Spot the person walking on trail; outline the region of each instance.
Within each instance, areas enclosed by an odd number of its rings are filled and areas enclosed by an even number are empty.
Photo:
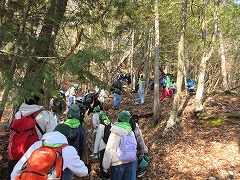
[[[67,118],[64,123],[64,124],[68,125],[71,129],[71,131],[70,135],[68,139],[69,145],[73,146],[77,151],[79,156],[82,161],[84,160],[84,158],[86,147],[86,129],[82,126],[81,125],[80,120],[79,122],[80,111],[79,107],[75,104],[72,104],[69,108],[67,114]],[[73,173],[70,169],[66,168],[64,171],[63,177],[64,179],[68,179],[72,178],[73,174]]]
[[[161,101],[167,96],[171,98],[172,98],[174,97],[171,90],[171,86],[170,77],[169,79],[168,75],[164,75],[163,80],[162,78],[161,84],[162,90],[163,88],[162,94],[160,98],[160,102]]]
[[[98,106],[93,109],[94,113],[92,117],[92,121],[93,133],[92,141],[93,147],[94,149],[94,144],[96,139],[96,135],[98,128],[98,127],[100,123],[99,116],[100,112],[100,108]],[[98,154],[95,154],[94,152],[89,156],[91,157],[98,158]]]
[[[187,80],[187,90],[190,94],[194,94],[195,93],[195,89],[196,81],[190,78],[188,79]]]
[[[52,132],[56,126],[56,122],[53,114],[49,111],[44,110],[42,106],[38,105],[40,99],[41,98],[35,95],[33,98],[29,99],[25,99],[25,101],[20,107],[18,112],[16,113],[13,121],[16,121],[24,116],[24,117],[31,116],[36,112],[40,112],[33,118],[36,120],[36,124],[35,126],[38,138],[37,137],[38,140],[41,139],[44,134],[48,132]],[[20,158],[18,159],[13,158],[8,155],[8,173],[9,177],[15,165],[16,165]],[[9,144],[8,149],[8,154],[13,150],[11,144]]]
[[[105,98],[108,98],[108,96],[105,90],[103,89],[101,89],[99,93],[98,99],[100,102],[101,105],[100,108],[101,106],[104,111],[104,106]]]
[[[113,84],[110,89],[113,94],[113,100],[114,110],[118,110],[121,104],[121,98],[122,84],[119,78],[117,78],[117,81],[113,83]]]
[[[137,154],[138,162],[141,162],[143,159],[145,154],[148,154],[148,148],[145,143],[143,137],[142,133],[139,127],[139,119],[138,115],[132,113],[134,112],[130,111],[131,117],[129,122],[131,126],[134,133],[135,137],[137,141]],[[142,167],[141,168],[140,163],[138,163],[137,168],[137,172],[136,176],[139,178],[143,176],[145,174],[144,167]]]
[[[176,93],[176,89],[177,90],[175,81],[172,79],[171,82],[171,86],[172,94],[174,95]]]
[[[81,125],[81,126],[85,126],[86,122],[86,116],[85,118],[86,113],[86,109],[83,101],[84,99],[84,97],[78,97],[76,100],[76,105],[78,106],[80,110],[80,114],[79,118]]]
[[[111,133],[108,140],[104,155],[102,164],[105,172],[108,172],[108,169],[111,168],[110,171],[110,179],[117,180],[132,180],[136,179],[136,163],[137,165],[136,159],[133,161],[127,161],[127,162],[120,160],[120,156],[118,155],[118,151],[120,146],[120,142],[125,135],[129,135],[134,136],[132,130],[130,123],[129,125],[130,118],[131,116],[129,111],[123,110],[118,115],[118,122],[114,123],[111,129],[110,128]],[[136,153],[135,151],[135,155],[136,157]]]
[[[53,132],[49,132],[43,135],[42,139],[41,140],[34,143],[28,150],[15,166],[11,175],[11,179],[14,180],[21,172],[25,163],[30,157],[33,152],[39,148],[43,146],[50,147],[58,147],[63,145],[64,144],[68,144],[68,140],[66,139],[70,136],[71,130],[71,129],[68,125],[62,124],[58,124],[60,125],[57,125]],[[76,149],[72,146],[68,145],[63,148],[62,149],[62,156],[63,160],[62,169],[62,177],[64,177],[64,172],[66,168],[70,169],[76,176],[81,177],[86,176],[91,170],[91,169],[90,165],[85,165],[78,155]],[[60,178],[64,180],[70,180],[68,179]],[[37,168],[33,170],[37,171]],[[38,166],[41,167],[41,165]],[[32,172],[27,172],[30,173]]]
[[[101,110],[103,109],[101,105],[101,102],[98,100],[99,94],[98,92],[91,92],[87,94],[86,94],[84,98],[84,104],[86,107],[86,111],[88,111],[87,113],[89,117],[93,112],[93,109],[98,106],[100,107],[100,111]]]
[[[67,117],[64,123],[65,124],[67,124],[70,128],[71,126],[71,134],[69,140],[69,144],[75,147],[81,160],[83,160],[85,152],[86,146],[86,131],[85,127],[81,126],[81,124],[79,120],[80,113],[80,109],[79,108],[76,104],[72,104],[69,108],[67,113]]]
[[[64,94],[63,92],[59,90],[58,94],[55,96],[51,103],[51,108],[54,113],[54,116],[56,120],[57,124],[59,124],[60,120],[62,115],[66,109],[66,103],[65,99]]]
[[[78,84],[74,84],[73,86],[69,87],[69,88],[65,94],[66,97],[68,97],[68,107],[70,107],[72,103],[73,105],[75,100],[75,95],[78,88]]]
[[[139,97],[133,100],[135,102],[140,102],[143,106],[145,98],[144,96],[145,86],[145,84],[146,78],[142,76],[138,83],[138,92],[137,90],[138,94]]]
[[[100,178],[104,178],[109,179],[110,177],[109,173],[107,171],[107,173],[103,171],[102,163],[105,150],[106,146],[110,133],[110,129],[112,125],[110,121],[105,113],[100,113],[99,115],[100,123],[98,127],[97,133],[96,135],[96,139],[94,145],[94,149],[93,153],[95,154],[99,154],[100,156]]]

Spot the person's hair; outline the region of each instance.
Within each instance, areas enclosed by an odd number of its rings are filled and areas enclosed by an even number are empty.
[[[25,103],[29,105],[38,104],[38,103],[40,99],[40,97],[35,95],[36,96],[34,96],[29,99],[25,99]]]
[[[134,131],[136,127],[136,124],[133,118],[130,118],[130,119],[129,123],[132,129],[132,131]]]

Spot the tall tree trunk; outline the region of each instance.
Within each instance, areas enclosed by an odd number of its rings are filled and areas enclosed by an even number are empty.
[[[131,40],[132,38],[131,43],[131,51],[130,60],[129,64],[128,73],[130,73],[131,77],[130,92],[133,90],[133,74],[134,76],[133,69],[133,64],[134,50],[134,36],[135,32],[133,28],[132,31],[132,35]]]
[[[18,60],[16,55],[18,54],[19,46],[21,45],[22,39],[22,35],[25,31],[27,17],[29,12],[32,0],[29,0],[26,5],[26,9],[24,14],[23,17],[17,40],[16,41],[13,53],[11,65],[10,70],[10,75],[9,80],[8,78],[9,83],[7,83],[6,87],[5,87],[2,99],[0,106],[0,121],[1,121],[3,114],[5,106],[8,100],[9,93],[12,88],[12,87],[11,83],[14,77],[15,72],[17,63]]]
[[[3,23],[5,8],[6,4],[6,0],[0,0],[0,27],[2,27]],[[2,41],[0,38],[0,48],[2,48]]]
[[[150,58],[148,56],[149,38],[149,34],[148,31],[145,35],[144,51],[144,59],[145,57],[144,66],[144,75],[146,79],[145,84],[145,88],[144,95],[146,96],[148,91],[149,81],[149,71],[150,67],[149,65],[150,61],[149,60]]]
[[[34,49],[34,51],[35,55],[39,56],[48,57],[48,56],[53,54],[55,48],[54,47],[54,43],[59,30],[62,19],[63,19],[67,4],[68,0],[53,0],[49,1],[51,2],[50,6],[47,12],[46,11],[46,16],[44,20],[43,21],[43,26],[39,35],[38,43]],[[50,97],[50,93],[48,92],[48,88],[44,88],[45,80],[44,74],[40,72],[44,69],[45,65],[46,65],[43,59],[37,59],[35,64],[30,66],[29,67],[25,76],[31,76],[32,73],[36,73],[40,75],[38,76],[37,77],[36,82],[40,82],[43,86],[43,89],[45,93],[44,96],[44,106],[45,108],[49,107]]]
[[[183,0],[182,3],[182,15],[181,20],[182,24],[181,31],[180,39],[178,45],[178,68],[176,85],[177,87],[177,91],[174,97],[173,105],[171,113],[166,126],[163,132],[163,136],[168,132],[170,128],[173,128],[176,123],[177,119],[178,111],[180,102],[182,85],[183,80],[184,68],[185,53],[184,46],[185,36],[186,32],[187,14],[187,8],[188,0]]]
[[[217,35],[218,27],[218,2],[217,4],[215,0],[214,3],[215,6],[214,11],[214,30],[213,34],[212,41],[213,42],[209,43],[209,50],[207,53],[206,40],[206,31],[207,27],[206,26],[206,22],[205,15],[207,7],[207,2],[204,0],[203,3],[202,22],[202,37],[203,51],[203,55],[201,60],[199,77],[198,78],[198,84],[196,93],[195,108],[195,113],[199,113],[202,112],[203,108],[202,99],[204,88],[204,82],[206,70],[206,66],[207,62],[211,57],[213,52],[216,39]]]
[[[160,49],[159,41],[160,37],[159,32],[159,20],[158,3],[159,3],[158,0],[155,0],[154,4],[155,18],[155,56],[154,79],[154,99],[153,120],[155,124],[159,122],[160,114],[159,91],[159,58],[160,52],[159,47]]]
[[[223,81],[223,87],[224,91],[227,91],[229,89],[228,86],[227,76],[226,67],[226,63],[225,52],[224,43],[221,31],[219,31],[220,48],[221,64],[221,69]]]

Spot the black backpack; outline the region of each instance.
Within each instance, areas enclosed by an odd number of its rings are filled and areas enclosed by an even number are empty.
[[[105,125],[104,132],[103,140],[105,144],[106,143],[107,144],[109,136],[110,136],[111,130],[110,132],[111,127],[111,124],[107,125]]]

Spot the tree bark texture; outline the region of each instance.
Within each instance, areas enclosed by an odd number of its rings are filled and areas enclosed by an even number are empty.
[[[160,47],[159,43],[160,39],[159,26],[159,20],[158,3],[159,3],[158,0],[155,0],[154,6],[155,16],[155,59],[154,66],[155,64],[154,71],[154,100],[153,119],[154,123],[158,123],[160,120],[160,115],[159,90],[159,63]]]
[[[163,132],[163,135],[165,135],[169,130],[175,126],[177,119],[178,111],[181,97],[182,81],[183,83],[184,67],[185,53],[184,44],[186,31],[187,15],[187,8],[188,0],[183,0],[182,3],[182,13],[181,22],[182,22],[180,39],[178,45],[178,62],[177,81],[176,80],[177,91],[175,95],[174,94],[174,99],[171,113],[166,126]]]

